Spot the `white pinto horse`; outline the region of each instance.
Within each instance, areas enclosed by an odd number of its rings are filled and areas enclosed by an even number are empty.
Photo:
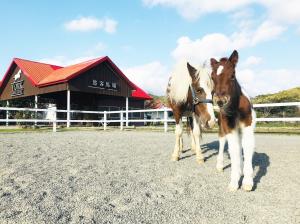
[[[172,109],[176,124],[175,133],[176,137],[174,150],[171,159],[174,161],[178,161],[183,148],[182,137],[183,132],[182,117],[187,115],[191,131],[191,147],[192,151],[196,152],[196,161],[200,164],[204,162],[204,158],[201,151],[200,145],[201,127],[205,127],[212,128],[215,123],[215,117],[212,102],[212,97],[213,83],[210,74],[210,68],[202,66],[198,69],[196,69],[186,62],[179,62],[176,66],[170,78],[167,89],[167,97],[169,105]]]

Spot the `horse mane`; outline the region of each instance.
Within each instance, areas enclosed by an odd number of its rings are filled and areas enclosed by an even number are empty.
[[[180,61],[180,62],[176,64],[169,80],[167,91],[168,98],[173,102],[178,103],[184,103],[187,101],[189,88],[192,83],[192,80],[188,71],[187,66],[187,62],[185,61]],[[198,80],[200,77],[200,82],[206,83],[202,85],[212,89],[213,87],[213,82],[210,75],[211,71],[210,65],[209,67],[205,61],[202,65],[198,67],[196,74]]]
[[[169,81],[168,92],[168,96],[170,100],[175,102],[176,103],[182,103],[187,101],[189,86],[191,85],[192,81],[187,68],[187,62],[185,61],[180,61],[180,62],[176,64],[174,68]]]

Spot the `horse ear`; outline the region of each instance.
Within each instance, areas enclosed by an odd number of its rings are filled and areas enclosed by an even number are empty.
[[[187,67],[190,75],[193,81],[196,79],[196,74],[197,70],[187,62]]]
[[[219,65],[218,61],[216,59],[212,58],[210,60],[212,70],[215,71],[217,71],[217,69]]]
[[[229,58],[229,60],[234,66],[235,67],[238,62],[238,60],[239,56],[237,51],[235,49]]]

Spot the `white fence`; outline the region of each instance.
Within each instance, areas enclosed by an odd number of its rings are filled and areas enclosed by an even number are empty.
[[[0,107],[0,111],[6,111],[6,119],[0,119],[0,122],[8,124],[13,122],[32,123],[52,123],[53,127],[53,131],[56,132],[56,127],[58,123],[97,123],[103,126],[105,131],[107,129],[107,125],[111,123],[120,123],[120,129],[123,130],[124,126],[124,122],[127,126],[130,123],[145,123],[150,122],[155,123],[160,122],[164,123],[164,131],[167,132],[168,128],[168,123],[172,123],[176,120],[168,118],[168,114],[171,110],[167,108],[161,109],[147,109],[123,111],[95,111],[67,110],[59,110],[55,107],[47,109],[26,108]],[[11,111],[35,112],[33,113],[42,112],[47,112],[47,119],[9,119],[9,113]],[[70,120],[71,115],[66,117],[70,119],[57,119],[57,113],[73,113],[94,114],[98,114],[103,115],[103,118],[96,120]],[[128,114],[141,113],[152,113],[154,112],[159,113],[163,113],[163,119],[148,119],[144,116],[140,119],[129,119]],[[256,108],[279,107],[295,106],[300,107],[300,102],[291,102],[287,103],[280,103],[258,104],[254,104],[253,107]],[[276,118],[257,118],[257,122],[262,122],[266,121],[270,122],[274,121],[291,122],[300,121],[300,117],[280,117]],[[119,114],[120,119],[108,119],[107,114]],[[126,115],[124,118],[124,114]]]

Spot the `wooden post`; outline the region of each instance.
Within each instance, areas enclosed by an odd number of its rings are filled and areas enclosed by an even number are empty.
[[[67,128],[71,127],[70,126],[70,96],[71,98],[70,94],[70,90],[67,90]]]

